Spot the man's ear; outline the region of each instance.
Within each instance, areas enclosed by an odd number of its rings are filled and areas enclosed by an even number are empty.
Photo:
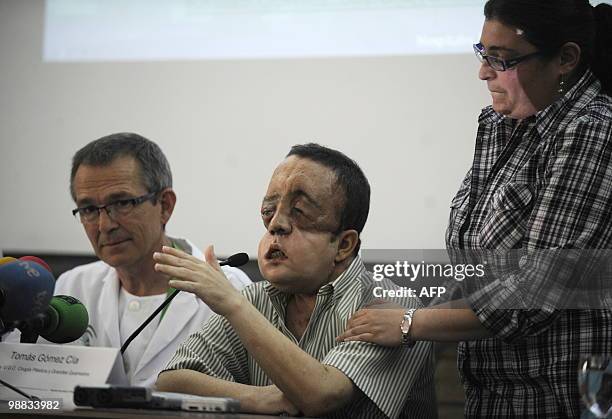
[[[566,42],[561,48],[559,54],[559,67],[561,75],[568,75],[574,71],[578,66],[580,62],[581,54],[581,49],[579,45],[573,42]]]
[[[176,202],[176,195],[174,191],[170,188],[166,188],[160,193],[159,200],[161,209],[162,225],[165,226],[170,219],[174,209]]]
[[[355,230],[345,230],[339,234],[338,239],[338,248],[335,260],[336,263],[340,263],[344,261],[348,258],[352,256],[355,250],[358,246],[360,241],[359,237],[359,233]]]

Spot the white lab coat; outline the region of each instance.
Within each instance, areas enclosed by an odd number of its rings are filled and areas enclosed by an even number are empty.
[[[67,295],[75,297],[83,303],[89,313],[89,325],[83,337],[72,344],[101,347],[121,347],[118,314],[119,281],[116,270],[102,261],[79,266],[62,274],[57,280],[54,293],[58,295]],[[181,292],[173,300],[168,307],[142,357],[133,370],[132,379],[128,380],[126,376],[120,377],[121,381],[137,386],[152,386],[155,382],[158,374],[166,365],[180,344],[192,333],[199,330],[212,313],[211,309],[192,293]],[[238,290],[252,283],[249,277],[239,269],[228,267],[222,267],[227,277]],[[203,253],[192,244],[192,254],[199,258],[203,258]]]

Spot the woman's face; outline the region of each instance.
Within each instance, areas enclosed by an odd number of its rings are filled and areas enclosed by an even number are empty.
[[[495,71],[486,62],[482,63],[479,72],[479,78],[487,82],[487,86],[491,94],[493,109],[497,112],[515,119],[523,119],[543,109],[554,101],[558,96],[558,90],[560,78],[559,68],[555,59],[548,59],[536,55],[505,71]],[[486,20],[483,27],[480,42],[484,48],[484,54],[507,60],[536,52],[537,48],[526,40],[521,30],[504,24],[496,20]]]

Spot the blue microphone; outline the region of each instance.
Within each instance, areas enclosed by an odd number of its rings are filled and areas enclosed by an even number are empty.
[[[38,263],[27,260],[18,260],[0,265],[0,334],[7,324],[26,319],[42,314],[46,311],[53,296],[55,280],[52,274]]]

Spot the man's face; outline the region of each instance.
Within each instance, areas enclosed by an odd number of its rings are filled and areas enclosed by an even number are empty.
[[[338,250],[338,241],[335,234],[339,225],[339,209],[343,204],[344,199],[342,190],[338,187],[334,173],[323,165],[304,158],[291,156],[278,166],[273,174],[261,206],[261,213],[266,232],[260,242],[258,250],[258,263],[263,277],[272,283],[275,287],[284,292],[312,294],[331,279]]]
[[[168,220],[164,218],[162,205],[149,200],[139,205],[136,205],[129,214],[109,216],[105,210],[101,210],[98,220],[91,223],[83,224],[87,235],[97,256],[106,263],[116,268],[137,268],[152,263],[152,253],[160,248],[163,238],[163,225]],[[84,207],[91,205],[104,205],[117,200],[133,198],[147,194],[147,190],[141,180],[139,163],[133,157],[119,157],[106,166],[97,166],[81,165],[76,172],[73,184],[77,207]]]

